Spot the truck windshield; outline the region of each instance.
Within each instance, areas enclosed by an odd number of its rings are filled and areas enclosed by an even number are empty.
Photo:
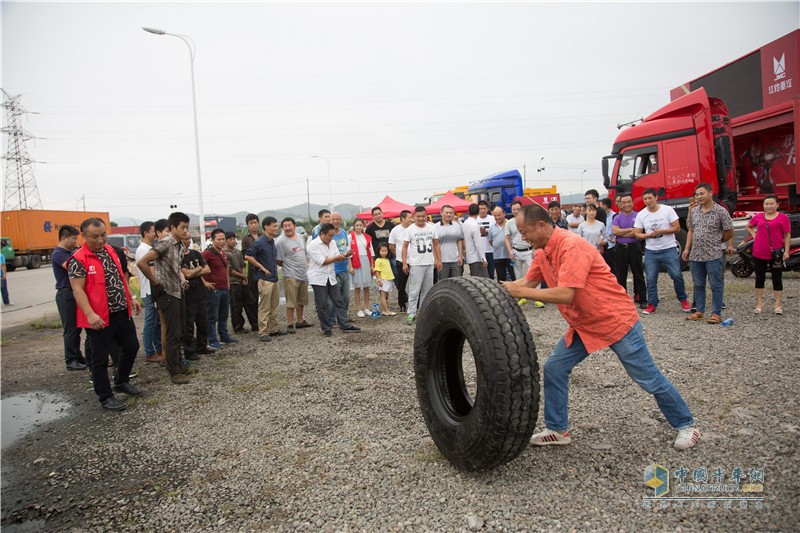
[[[633,151],[625,153],[621,159],[618,167],[617,180],[617,184],[629,184],[647,174],[658,172],[658,157],[657,150],[654,148],[645,152],[640,150]]]

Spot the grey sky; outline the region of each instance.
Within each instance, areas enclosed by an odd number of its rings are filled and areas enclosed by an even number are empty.
[[[409,203],[496,172],[527,165],[528,186],[558,185],[561,193],[579,192],[584,168],[583,186],[601,189],[600,160],[610,149],[618,124],[648,114],[669,101],[669,90],[798,28],[799,3],[387,4],[181,4],[2,3],[2,86],[12,94],[22,93],[25,108],[41,113],[28,118],[26,128],[41,139],[27,144],[31,156],[40,162],[35,171],[45,209],[74,209],[83,194],[88,210],[109,210],[113,217],[155,218],[165,215],[174,201],[183,211],[198,212],[187,46],[175,38],[144,33],[142,25],[191,36],[197,46],[196,71],[205,212],[257,211],[303,203],[306,198],[306,178],[311,178],[311,202],[328,204],[326,162],[309,157],[315,153],[329,158],[336,202],[372,205],[388,194]],[[542,156],[546,171],[535,172]]]

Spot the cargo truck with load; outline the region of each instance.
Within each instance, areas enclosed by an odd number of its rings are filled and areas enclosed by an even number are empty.
[[[96,217],[102,219],[105,223],[107,228],[110,228],[108,212],[64,211],[40,210],[11,210],[0,212],[0,240],[2,244],[2,253],[6,259],[8,271],[13,271],[19,267],[25,267],[29,269],[38,269],[43,262],[49,262],[51,253],[58,243],[58,229],[65,225],[71,225],[79,229],[81,223],[88,218]],[[79,245],[84,241],[79,236]]]
[[[800,129],[800,29],[789,34],[705,75],[672,90],[670,103],[643,119],[641,123],[623,130],[616,138],[610,155],[602,159],[604,182],[611,198],[622,193],[632,194],[636,211],[643,209],[642,194],[646,188],[656,189],[660,203],[672,206],[680,216],[682,231],[676,236],[682,247],[686,239],[688,207],[696,186],[702,182],[710,183],[717,201],[729,211],[761,211],[764,194],[777,194],[780,208],[790,216],[793,238],[800,237],[800,176],[797,165],[797,139]]]

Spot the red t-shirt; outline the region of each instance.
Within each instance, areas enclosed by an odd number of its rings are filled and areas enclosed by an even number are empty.
[[[214,283],[216,289],[229,289],[228,270],[228,263],[227,258],[224,252],[217,252],[214,248],[209,248],[203,251],[202,255],[212,272],[204,277],[207,282]]]
[[[526,276],[529,281],[544,279],[549,287],[568,287],[576,289],[571,305],[558,304],[559,310],[570,326],[564,336],[567,346],[571,345],[574,333],[578,333],[589,354],[604,348],[622,339],[639,319],[638,313],[632,300],[619,284],[595,246],[571,231],[556,228],[544,249],[536,251],[532,264]],[[609,309],[614,309],[613,316],[605,313]]]
[[[791,226],[790,221],[787,215],[783,213],[778,213],[774,219],[767,221],[763,212],[757,214],[750,219],[749,225],[756,228],[756,234],[753,245],[753,256],[763,260],[770,260],[772,257],[772,250],[778,249],[784,247],[785,241],[785,234],[791,233]]]

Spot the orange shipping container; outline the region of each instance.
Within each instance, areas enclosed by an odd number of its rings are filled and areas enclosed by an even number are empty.
[[[0,212],[0,235],[10,239],[16,254],[39,253],[49,256],[49,252],[58,244],[58,234],[59,228],[65,225],[72,225],[79,229],[82,222],[87,219],[94,217],[102,219],[110,233],[109,212],[65,211],[39,210],[13,210]],[[83,243],[83,239],[79,236],[79,245]]]

